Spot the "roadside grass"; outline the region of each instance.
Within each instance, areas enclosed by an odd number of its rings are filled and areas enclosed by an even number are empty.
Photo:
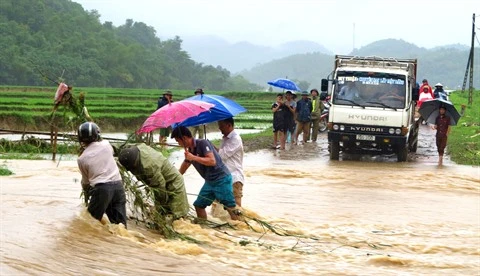
[[[5,165],[0,165],[0,176],[6,176],[11,175],[14,173],[8,169]]]
[[[463,115],[460,119],[457,125],[451,128],[451,132],[448,138],[448,144],[447,151],[451,158],[451,160],[459,164],[480,166],[480,90],[475,90],[473,96],[473,103],[470,107],[468,104],[468,92],[457,91],[450,94],[450,99],[460,113],[461,111],[462,105],[465,105],[465,111]]]
[[[272,144],[273,138],[273,131],[272,127],[270,127],[256,133],[243,134],[241,135],[243,143],[244,148],[244,152],[253,152],[258,150],[270,148]],[[215,139],[210,141],[214,144],[217,147],[219,147],[222,139]]]
[[[245,152],[253,152],[258,150],[270,148],[272,144],[273,138],[273,130],[271,126],[258,133],[243,134],[242,137]]]
[[[14,160],[14,159],[33,160],[45,160],[45,158],[40,155],[32,153],[24,153],[12,152],[8,152],[6,153],[0,153],[0,159],[9,159]]]
[[[52,148],[49,142],[32,136],[26,136],[23,140],[15,141],[10,141],[6,139],[0,139],[0,159],[7,159],[3,158],[1,153],[28,153],[33,155],[38,154],[48,154],[52,153]],[[79,146],[75,141],[69,141],[65,143],[57,143],[57,154],[75,154],[78,152]],[[24,159],[29,159],[27,158],[21,158]]]

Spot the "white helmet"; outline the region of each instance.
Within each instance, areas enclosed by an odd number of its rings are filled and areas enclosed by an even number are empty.
[[[440,83],[438,83],[434,86],[437,87],[442,87],[444,86]]]

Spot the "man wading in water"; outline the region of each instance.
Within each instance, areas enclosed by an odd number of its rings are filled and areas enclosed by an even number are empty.
[[[179,145],[186,149],[184,153],[185,158],[178,171],[183,175],[192,164],[200,175],[204,178],[205,182],[201,189],[197,198],[193,204],[195,208],[198,218],[207,220],[206,207],[211,205],[215,199],[225,206],[230,215],[231,219],[238,220],[238,216],[242,213],[237,209],[233,193],[232,182],[232,175],[222,161],[220,156],[210,141],[203,139],[194,139],[189,129],[180,125],[172,131],[171,138],[175,139]]]

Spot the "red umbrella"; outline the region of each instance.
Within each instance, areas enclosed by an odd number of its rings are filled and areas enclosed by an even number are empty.
[[[189,118],[194,117],[198,115],[203,112],[210,110],[214,105],[206,102],[194,100],[183,100],[181,101],[173,102],[166,105],[157,110],[148,117],[141,127],[137,132],[138,133],[150,132],[159,128],[166,128],[170,126],[175,123],[179,123]]]

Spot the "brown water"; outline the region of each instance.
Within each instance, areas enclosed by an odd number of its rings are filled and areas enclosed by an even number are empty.
[[[86,214],[80,198],[79,172],[75,160],[62,162],[15,160],[0,161],[16,174],[0,178],[1,233],[0,242],[0,274],[127,275],[200,274],[257,275],[262,274],[395,275],[480,275],[480,168],[456,165],[447,159],[443,167],[438,167],[435,149],[431,147],[433,139],[432,132],[424,127],[418,154],[409,157],[409,162],[397,164],[395,156],[346,156],[343,161],[329,161],[323,134],[321,142],[292,147],[284,151],[268,150],[247,154],[245,160],[246,182],[243,201],[248,224],[241,222],[233,223],[236,229],[228,228],[214,229],[184,221],[176,221],[175,229],[199,240],[202,244],[183,241],[164,240],[160,235],[129,222],[128,231],[121,227],[101,224]],[[199,176],[192,167],[185,176],[191,204],[203,183]],[[287,236],[276,235],[250,219],[256,216]],[[180,160],[173,155],[172,160],[178,167]]]

